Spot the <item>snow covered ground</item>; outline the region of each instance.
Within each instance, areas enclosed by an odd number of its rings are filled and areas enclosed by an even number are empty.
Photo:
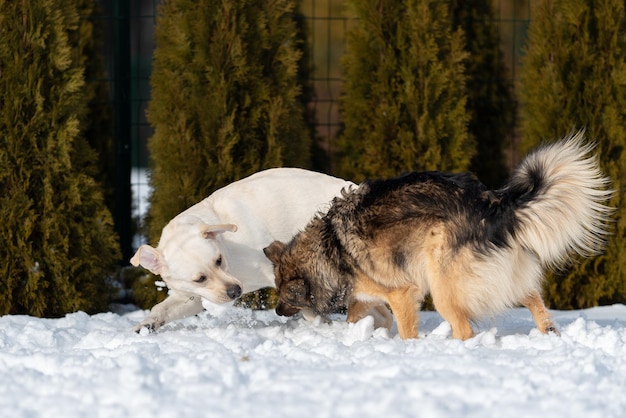
[[[517,309],[474,326],[479,335],[465,342],[450,339],[450,328],[435,312],[422,313],[419,340],[400,341],[395,331],[373,330],[370,317],[356,324],[347,324],[340,315],[332,324],[279,317],[272,311],[254,311],[233,307],[216,307],[198,316],[167,325],[154,335],[138,335],[130,330],[147,312],[135,311],[125,314],[106,313],[92,316],[77,312],[60,319],[41,319],[25,316],[0,317],[0,416],[7,417],[439,417],[626,417],[626,306],[617,305],[580,311],[553,311],[563,336],[539,334],[527,310]]]

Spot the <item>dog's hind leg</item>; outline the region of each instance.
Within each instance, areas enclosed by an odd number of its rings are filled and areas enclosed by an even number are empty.
[[[389,310],[382,301],[375,300],[373,301],[367,301],[356,299],[354,299],[349,303],[346,321],[350,323],[355,323],[368,315],[374,317],[374,328],[383,328],[390,329],[393,323],[393,316]]]
[[[370,307],[368,314],[374,317],[374,328],[385,328],[390,330],[393,323],[393,316],[391,312],[385,303],[380,303]]]
[[[533,290],[526,298],[522,300],[522,304],[529,309],[540,332],[545,333],[552,332],[559,336],[560,334],[552,320],[541,295],[538,290]]]

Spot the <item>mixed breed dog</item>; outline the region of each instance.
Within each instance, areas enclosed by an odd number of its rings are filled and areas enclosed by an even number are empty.
[[[276,313],[288,316],[300,313],[306,318],[324,317],[347,306],[347,321],[354,322],[372,314],[376,327],[391,328],[394,316],[401,339],[418,337],[419,311],[425,296],[430,293],[436,310],[451,326],[453,338],[468,339],[474,335],[470,322],[521,304],[529,309],[540,332],[559,334],[540,295],[544,270],[562,267],[575,256],[593,256],[603,249],[614,210],[606,205],[612,194],[610,179],[602,175],[592,143],[586,141],[581,131],[554,143],[541,146],[526,157],[503,188],[491,191],[469,174],[416,172],[389,179],[366,181],[358,185],[331,176],[295,168],[269,169],[228,185],[175,217],[164,228],[157,248],[142,244],[130,262],[161,276],[170,290],[167,299],[156,305],[136,328],[154,331],[167,322],[202,312],[202,298],[217,304],[231,302],[243,294],[265,287],[275,287],[279,297]]]

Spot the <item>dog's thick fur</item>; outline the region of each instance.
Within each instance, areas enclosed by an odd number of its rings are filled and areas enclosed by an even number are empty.
[[[304,227],[318,212],[327,210],[332,199],[340,194],[343,188],[353,186],[353,183],[319,173],[295,168],[278,168],[263,171],[219,189],[206,199],[184,211],[171,220],[164,228],[157,248],[142,244],[130,262],[135,266],[140,265],[161,277],[169,288],[168,298],[154,306],[146,319],[135,328],[138,332],[143,326],[152,331],[170,321],[199,313],[203,310],[202,298],[217,304],[231,302],[241,295],[265,287],[273,287],[275,282],[271,263],[264,257],[262,249],[275,240],[287,240]]]
[[[310,307],[323,314],[332,311],[338,306],[364,300],[382,299],[389,304],[396,319],[401,338],[416,338],[418,329],[418,311],[425,295],[430,292],[437,311],[451,324],[453,338],[467,339],[474,335],[469,321],[499,312],[520,303],[529,308],[540,332],[556,331],[540,294],[543,269],[562,266],[575,253],[585,257],[595,254],[603,248],[612,209],[605,205],[613,192],[607,189],[610,182],[601,172],[596,157],[589,155],[594,148],[584,140],[584,133],[580,132],[550,145],[544,145],[526,157],[507,184],[501,190],[489,191],[469,174],[446,174],[435,172],[414,173],[387,180],[367,181],[334,201],[327,214],[318,216],[287,244],[275,242],[263,251],[275,265],[276,283],[281,303],[301,308]]]

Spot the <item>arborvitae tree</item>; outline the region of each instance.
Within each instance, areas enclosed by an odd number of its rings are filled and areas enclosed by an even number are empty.
[[[452,15],[454,25],[463,29],[465,36],[465,47],[468,54],[465,65],[468,99],[467,106],[470,117],[468,128],[471,135],[476,140],[476,154],[471,162],[470,169],[483,182],[490,188],[499,187],[508,177],[509,169],[505,161],[504,152],[512,137],[515,118],[515,104],[510,83],[500,47],[498,29],[495,24],[492,0],[452,0]]]
[[[523,152],[543,141],[559,138],[578,128],[586,127],[588,137],[598,143],[598,150],[603,171],[613,179],[616,195],[610,204],[617,209],[614,232],[604,255],[577,263],[571,270],[550,275],[546,286],[548,302],[555,308],[584,308],[600,304],[626,301],[626,207],[623,203],[626,190],[626,65],[626,14],[623,0],[553,0],[538,3],[529,30],[527,53],[524,59],[520,79],[522,129],[523,133]]]
[[[157,240],[164,225],[175,215],[225,185],[262,169],[287,165],[305,167],[311,166],[312,139],[314,132],[310,125],[314,117],[307,106],[311,96],[310,88],[303,84],[306,71],[302,66],[305,35],[297,13],[298,0],[268,0],[253,2],[242,0],[171,0],[161,4],[156,29],[156,47],[151,81],[152,97],[147,116],[156,131],[149,144],[152,161],[151,184],[153,188],[148,216],[148,237],[153,243]],[[272,296],[262,292],[244,301],[254,307],[259,307]],[[165,293],[154,292],[152,296],[144,296],[145,300],[161,299]],[[140,287],[149,293],[156,288],[145,285],[146,279]]]
[[[97,164],[89,163],[84,169],[102,186],[105,202],[110,211],[113,212],[115,203],[113,194],[115,158],[114,152],[112,111],[108,83],[104,72],[103,53],[103,17],[98,2],[91,0],[79,0],[77,4],[80,17],[78,30],[73,32],[71,42],[75,49],[74,58],[84,67],[85,93],[87,105],[84,117],[84,136],[87,140],[89,147],[96,151]]]
[[[286,165],[309,167],[311,138],[300,101],[301,89],[297,81],[297,63],[301,56],[298,46],[297,28],[293,19],[295,0],[280,0],[251,2],[243,0],[171,0],[161,4],[156,29],[156,47],[151,81],[152,97],[147,117],[156,130],[149,144],[153,164],[150,181],[154,191],[150,199],[149,220],[149,239],[154,242],[158,239],[162,228],[173,216],[225,185],[264,168]]]
[[[79,27],[79,15],[76,1],[56,0],[43,0],[35,2],[0,2],[0,191],[0,261],[0,314],[15,313],[54,316],[77,310],[93,312],[105,309],[108,302],[106,279],[113,272],[119,251],[110,213],[104,205],[101,190],[92,177],[83,170],[95,157],[82,134],[86,103],[84,69],[76,55],[76,46],[71,43]]]
[[[345,125],[338,144],[341,154],[340,175],[358,182],[365,177],[386,177],[413,170],[467,170],[475,148],[467,129],[469,118],[466,108],[467,99],[463,64],[467,56],[461,29],[453,32],[448,3],[435,0],[409,0],[395,1],[373,0],[348,0],[349,11],[357,20],[347,36],[347,51],[343,63],[345,92],[341,100],[342,119]]]

